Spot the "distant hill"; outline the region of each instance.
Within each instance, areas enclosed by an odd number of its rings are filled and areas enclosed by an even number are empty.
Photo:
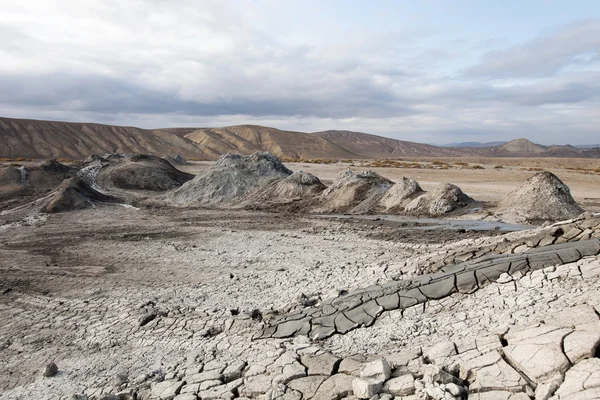
[[[418,156],[431,156],[435,157],[448,156],[457,156],[474,155],[476,154],[465,149],[453,149],[418,143],[393,139],[370,134],[348,131],[328,130],[330,131],[315,132],[313,135],[326,139],[341,146],[355,154],[359,154],[369,158],[386,158]]]
[[[336,143],[311,134],[302,132],[286,131],[268,127],[252,125],[242,125],[220,128],[202,128],[186,134],[185,138],[191,140],[207,151],[216,156],[226,153],[250,154],[257,151],[269,151],[279,157],[286,158],[331,158],[335,159],[354,158],[363,158],[364,156],[341,146]]]
[[[476,148],[487,147],[498,146],[506,143],[508,143],[503,141],[489,142],[478,142],[474,141],[476,142],[456,142],[447,144],[442,146],[443,147],[450,147],[471,148]]]
[[[332,130],[312,133],[288,131],[257,125],[244,125],[216,128],[183,128],[145,129],[90,123],[72,123],[66,122],[0,118],[0,157],[13,158],[25,157],[38,159],[57,158],[83,159],[92,154],[121,153],[145,153],[159,156],[180,154],[187,159],[214,160],[226,152],[247,155],[257,151],[269,151],[281,158],[292,159],[350,159],[420,157],[453,157],[474,156],[497,157],[587,157],[600,158],[600,148],[578,148],[571,146],[543,146],[524,139],[518,139],[502,144],[480,147],[441,147],[419,143],[399,140],[358,132]]]
[[[172,152],[186,157],[207,159],[212,156],[205,153],[200,146],[194,142],[167,131],[159,130],[148,130],[132,127],[126,127],[87,123],[78,123],[0,118],[0,157],[55,158],[84,159],[91,154],[120,153],[145,153],[157,155],[163,155]]]

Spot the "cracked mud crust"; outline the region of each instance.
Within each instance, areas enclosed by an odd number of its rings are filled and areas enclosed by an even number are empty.
[[[9,222],[0,229],[0,398],[12,399],[131,399],[230,399],[234,398],[287,399],[395,398],[406,399],[592,399],[600,392],[598,349],[600,341],[600,217],[589,216],[530,231],[474,237],[446,237],[443,245],[408,236],[401,241],[382,240],[375,233],[392,227],[283,214],[195,209],[132,209],[112,204],[87,210]]]

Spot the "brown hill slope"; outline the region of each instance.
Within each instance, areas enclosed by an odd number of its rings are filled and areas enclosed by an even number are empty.
[[[364,133],[347,131],[329,130],[330,131],[315,132],[314,135],[329,141],[343,147],[353,153],[361,155],[364,158],[387,158],[417,156],[431,156],[435,157],[448,156],[459,156],[477,155],[478,153],[469,148],[448,148],[412,142],[398,140]]]
[[[281,158],[298,159],[349,159],[419,157],[452,157],[475,156],[510,157],[585,157],[600,158],[600,148],[580,149],[570,146],[542,146],[521,138],[501,145],[481,148],[458,148],[442,147],[393,139],[364,133],[345,131],[328,131],[311,133],[288,131],[256,125],[245,125],[217,128],[169,128],[152,130],[90,123],[77,123],[0,118],[0,157],[15,158],[21,157],[41,159],[58,158],[85,159],[91,154],[120,153],[141,153],[161,156],[178,154],[190,159],[216,160],[221,154],[232,153],[247,155],[260,151],[268,151]]]
[[[303,132],[284,131],[268,127],[253,125],[242,125],[220,128],[202,128],[188,134],[184,137],[197,143],[208,153],[218,155],[226,153],[233,153],[248,155],[258,151],[268,151],[281,158],[332,158],[336,159],[345,158],[360,158],[361,154],[350,151],[342,144],[333,142],[311,134]]]
[[[194,142],[164,130],[151,131],[132,127],[125,127],[86,123],[78,123],[0,118],[0,157],[15,158],[19,157],[36,158],[60,158],[83,159],[92,154],[119,153],[143,153],[157,155],[163,155],[170,152],[192,158],[212,158],[203,152],[199,146]]]

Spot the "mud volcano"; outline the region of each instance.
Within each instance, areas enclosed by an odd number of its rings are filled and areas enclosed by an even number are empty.
[[[263,210],[268,209],[280,211],[305,211],[310,205],[316,196],[320,195],[327,187],[314,175],[302,171],[298,171],[283,179],[276,180],[253,192],[241,204],[248,209],[258,209]]]
[[[575,201],[571,195],[569,187],[562,182],[558,177],[549,172],[541,172],[534,175],[525,181],[515,190],[507,195],[498,205],[497,214],[499,214],[502,220],[510,222],[521,222],[536,223],[548,221],[556,221],[570,219],[576,217],[584,211]]]
[[[405,210],[406,214],[419,215],[438,216],[446,214],[458,209],[466,206],[474,201],[459,188],[455,185],[445,183],[441,183],[435,187],[432,191],[426,193],[414,199],[406,206]]]
[[[109,188],[113,186],[120,189],[131,190],[156,191],[165,191],[177,188],[186,182],[192,179],[193,175],[180,171],[175,168],[167,161],[159,157],[147,155],[137,155],[113,155],[105,156],[102,160],[102,167],[99,171],[97,177],[98,184],[103,187]]]
[[[374,212],[380,199],[393,184],[391,180],[385,178],[370,170],[356,174],[352,170],[348,169],[339,174],[330,187],[324,192],[320,198],[321,203],[316,212],[331,212],[361,214],[365,214]]]
[[[175,203],[182,204],[215,205],[229,204],[243,200],[243,196],[274,180],[286,178],[293,173],[288,169],[272,154],[268,152],[258,152],[248,156],[229,154],[222,155],[213,166],[203,173],[171,193],[170,197]]]
[[[81,209],[92,208],[98,202],[110,202],[116,200],[111,196],[106,195],[97,191],[91,187],[80,177],[74,177],[66,180],[44,201],[40,211],[48,213],[56,213]]]
[[[399,181],[392,186],[384,195],[381,199],[380,204],[382,211],[391,213],[402,212],[408,203],[417,197],[423,194],[424,192],[417,181],[404,177],[402,177]]]

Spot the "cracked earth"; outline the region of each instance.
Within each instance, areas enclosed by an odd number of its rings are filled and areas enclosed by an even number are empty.
[[[114,205],[50,216],[32,215],[0,225],[0,388],[1,399],[222,399],[245,398],[305,400],[338,399],[600,399],[600,241],[600,217],[590,216],[534,230],[510,233],[415,229],[401,236],[388,234],[396,228],[388,221],[339,220],[295,215],[195,209],[134,209]]]

